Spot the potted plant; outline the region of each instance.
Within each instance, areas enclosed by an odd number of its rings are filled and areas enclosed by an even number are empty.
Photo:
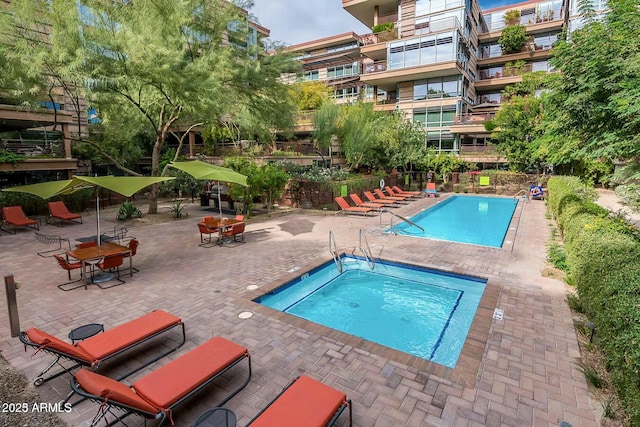
[[[521,13],[520,10],[516,9],[511,9],[507,11],[506,10],[504,17],[504,21],[505,25],[510,26],[512,26],[520,24]]]
[[[526,28],[520,25],[506,27],[504,28],[498,42],[504,54],[519,53],[526,43],[527,39]]]
[[[382,42],[394,40],[397,38],[397,32],[395,31],[395,27],[393,22],[388,22],[386,23],[379,24],[372,27],[372,32],[376,35],[378,42]]]

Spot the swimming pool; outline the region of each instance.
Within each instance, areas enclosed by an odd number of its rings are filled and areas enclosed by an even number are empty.
[[[453,368],[457,361],[486,285],[486,280],[478,278],[450,274],[415,266],[376,260],[374,269],[370,268],[366,261],[352,256],[342,256],[343,274],[339,273],[333,260],[255,299],[258,303],[355,336],[428,360]]]
[[[429,238],[501,248],[519,199],[502,197],[466,196],[453,196],[414,216],[409,218],[414,223],[422,227],[424,231],[405,222],[396,219],[390,232],[417,237]]]

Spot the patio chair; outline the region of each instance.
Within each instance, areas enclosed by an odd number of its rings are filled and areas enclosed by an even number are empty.
[[[352,214],[367,215],[370,213],[375,213],[374,209],[366,207],[354,207],[350,206],[346,200],[342,197],[336,197],[335,200],[339,207],[340,207],[340,211],[337,213],[343,212],[347,214],[354,213]]]
[[[57,244],[59,247],[38,252],[37,251],[37,255],[44,257],[50,257],[54,255],[66,252],[71,250],[70,243],[69,239],[60,236],[54,235],[48,235],[40,233],[36,231],[35,233],[36,240],[49,245],[53,245]],[[68,249],[62,248],[62,242],[66,242]]]
[[[391,187],[393,190],[393,191],[402,195],[407,194],[405,195],[421,196],[423,193],[420,191],[407,191],[403,190],[399,187],[396,185],[395,185]]]
[[[396,191],[389,186],[385,186],[385,189],[387,193],[391,196],[396,197],[404,197],[408,200],[414,200],[418,198],[418,196],[414,194],[401,193]]]
[[[216,234],[216,239],[218,239],[219,235],[218,229],[209,228],[204,222],[199,222],[197,224],[200,235],[201,244],[198,246],[205,247],[210,247],[218,243],[214,242],[212,235]],[[209,236],[205,240],[205,236]]]
[[[243,215],[236,215],[235,218],[236,221],[240,221],[243,222],[245,218],[245,216]]]
[[[97,414],[92,421],[91,426],[108,423],[107,416],[111,415],[115,418],[111,423],[121,422],[129,416],[135,414],[148,419],[159,420],[157,426],[164,424],[168,419],[173,424],[173,412],[179,405],[199,392],[244,360],[248,360],[248,374],[246,379],[237,387],[223,398],[216,406],[222,406],[237,394],[249,383],[251,376],[251,360],[247,349],[222,337],[218,336],[197,347],[165,365],[153,371],[134,382],[131,386],[85,369],[78,371],[71,380],[71,386],[74,392],[100,404]]]
[[[427,183],[426,188],[424,191],[427,196],[430,197],[439,197],[439,194],[437,190],[436,189],[436,184],[434,183]]]
[[[82,218],[80,214],[70,212],[67,208],[63,201],[48,202],[49,216],[46,221],[46,223],[58,226],[59,225],[52,221],[54,219],[60,220],[59,226],[62,227],[65,221],[75,222],[82,224]]]
[[[399,207],[398,202],[393,200],[388,200],[377,198],[369,191],[364,191],[364,194],[367,199],[371,202],[379,204],[384,204],[385,206],[394,207]]]
[[[94,283],[102,289],[106,289],[114,287],[126,283],[125,281],[120,278],[120,271],[119,267],[123,264],[123,258],[124,258],[122,253],[115,254],[106,256],[96,263],[96,265],[100,270],[105,271],[111,271],[116,270],[116,276],[115,278],[119,283],[108,286],[104,286],[100,283]],[[92,283],[94,278],[92,272]]]
[[[129,241],[136,237],[127,236],[128,232],[128,227],[124,224],[116,224],[112,230],[105,232],[102,236],[102,241],[112,241],[117,240],[119,245],[125,245]]]
[[[385,204],[369,202],[363,202],[359,195],[355,193],[353,193],[349,195],[351,199],[357,207],[363,207],[367,208],[378,209],[378,210],[384,207],[392,207],[390,206]]]
[[[123,253],[123,256],[125,259],[131,256],[132,257],[136,255],[137,253],[137,248],[139,245],[139,241],[134,238],[129,241],[128,247],[130,251],[130,253]],[[133,273],[135,273],[139,272],[139,269],[132,267],[131,269]],[[130,268],[128,267],[123,270],[124,272]]]
[[[34,229],[39,230],[39,224],[37,220],[31,219],[27,217],[21,207],[22,206],[11,206],[9,207],[2,207],[2,213],[3,219],[0,225],[0,229],[4,229],[8,233],[15,234],[17,227],[29,227]],[[6,224],[13,225],[13,232],[3,228]]]
[[[73,344],[68,343],[34,327],[20,333],[19,338],[23,344],[36,348],[35,353],[42,352],[52,354],[55,358],[44,370],[39,373],[34,381],[34,385],[38,386],[54,378],[71,372],[80,366],[84,366],[96,371],[104,364],[132,349],[177,327],[182,329],[182,340],[161,354],[133,370],[122,375],[117,379],[123,379],[176,350],[182,346],[186,339],[185,327],[181,319],[161,310],[156,310],[145,315],[99,334]],[[42,377],[57,364],[61,369],[47,377]],[[66,366],[61,363],[61,359],[73,362],[72,366]]]
[[[247,427],[295,426],[316,427],[334,426],[344,409],[349,408],[349,426],[352,426],[352,404],[345,394],[325,384],[303,375],[295,379],[274,399],[248,423]]]
[[[82,281],[82,277],[76,280],[72,280],[71,275],[71,271],[82,268],[82,262],[70,262],[64,257],[58,254],[54,254],[53,256],[56,260],[59,267],[67,271],[68,275],[69,281],[62,284],[57,285],[58,288],[64,291],[68,291],[79,288],[85,286],[82,284],[69,288],[67,288],[68,285]]]
[[[223,228],[220,234],[220,244],[222,245],[228,241],[245,243],[244,240],[244,233],[246,224],[243,222],[238,222],[230,225]]]
[[[389,200],[401,203],[408,203],[407,198],[405,197],[387,195],[383,193],[380,189],[376,188],[375,190],[374,188],[374,193],[381,199],[385,200]]]
[[[206,216],[203,216],[202,221],[202,222],[213,221],[214,219],[214,217],[210,215]]]

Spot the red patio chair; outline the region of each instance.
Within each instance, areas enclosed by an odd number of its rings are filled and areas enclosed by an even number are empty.
[[[240,221],[239,223],[235,223],[225,227],[221,232],[220,239],[220,243],[223,244],[226,240],[233,239],[233,243],[239,241],[244,243],[244,239],[245,223]],[[240,238],[240,240],[236,239]]]
[[[126,260],[126,258],[135,256],[137,253],[137,247],[139,246],[139,242],[138,240],[134,238],[134,239],[130,240],[128,246],[130,253],[123,253],[123,256]],[[139,269],[132,267],[132,272],[135,273],[139,272]],[[125,270],[129,269],[129,267],[127,267]]]
[[[351,213],[363,215],[367,215],[370,213],[375,213],[374,209],[367,207],[355,207],[349,206],[348,202],[342,197],[336,197],[335,200],[339,206],[341,210],[338,212],[343,212],[348,214]]]
[[[198,229],[200,233],[201,244],[198,246],[206,247],[210,247],[218,242],[213,242],[212,234],[215,234],[217,238],[219,235],[219,231],[216,229],[210,228],[203,222],[197,223]],[[208,236],[208,239],[205,239],[204,236]]]
[[[82,218],[80,214],[70,212],[62,201],[48,202],[49,216],[46,221],[48,224],[59,225],[54,222],[49,222],[55,218],[60,220],[59,226],[63,227],[64,221],[69,221],[78,223],[82,224]]]
[[[250,421],[246,426],[259,427],[286,426],[322,427],[334,425],[344,410],[349,408],[349,426],[352,426],[352,404],[345,394],[329,386],[305,376],[300,376],[287,385],[284,390]]]
[[[182,329],[182,340],[175,345],[170,346],[166,351],[132,370],[121,375],[118,379],[123,379],[176,350],[182,346],[186,340],[185,328],[181,319],[161,310],[156,310],[145,315],[99,334],[73,344],[67,342],[34,327],[20,333],[19,338],[23,344],[34,347],[36,352],[48,353],[55,356],[55,360],[38,375],[34,382],[36,386],[66,373],[70,373],[81,365],[96,371],[105,363],[116,357],[177,327]],[[42,377],[56,364],[63,369],[47,377]],[[64,359],[73,362],[70,366],[61,364],[59,359]]]
[[[219,407],[223,405],[237,394],[249,383],[251,376],[251,360],[247,349],[233,342],[218,336],[208,341],[185,354],[139,379],[129,386],[123,383],[84,369],[76,373],[71,383],[73,391],[100,404],[98,412],[94,418],[95,425],[107,422],[107,415],[112,414],[116,419],[111,422],[121,421],[130,415],[136,414],[148,419],[159,420],[157,426],[161,426],[168,418],[173,425],[174,409],[226,373],[243,360],[248,360],[248,374],[246,379],[220,402],[215,405]],[[117,414],[112,413],[112,409],[118,409]]]
[[[39,225],[37,220],[31,219],[26,216],[24,212],[20,206],[11,206],[9,207],[3,207],[2,210],[3,221],[0,224],[0,229],[3,229],[4,225],[8,224],[13,226],[13,232],[6,229],[4,230],[15,235],[17,227],[28,227],[39,230]]]
[[[69,288],[65,286],[82,281],[82,277],[76,280],[72,280],[71,275],[71,271],[82,268],[82,262],[70,262],[64,257],[58,254],[54,254],[53,256],[56,260],[59,267],[67,271],[69,280],[68,282],[56,286],[60,289],[64,291],[68,291],[79,288],[85,286],[82,284]]]
[[[120,271],[119,267],[123,264],[123,258],[124,258],[122,253],[115,254],[106,256],[95,265],[102,271],[111,271],[116,270],[116,279],[119,283],[108,286],[104,286],[99,283],[95,283],[102,289],[106,289],[114,287],[126,283],[125,281],[120,278]],[[92,281],[93,279],[93,273],[92,275]]]

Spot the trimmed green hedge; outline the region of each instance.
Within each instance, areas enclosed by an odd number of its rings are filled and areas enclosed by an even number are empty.
[[[640,425],[640,241],[637,230],[623,219],[594,204],[592,189],[585,188],[577,179],[565,177],[553,177],[548,181],[549,207],[564,234],[570,281],[576,285],[581,304],[589,317],[596,325],[600,345],[606,356],[612,380],[633,425]]]

